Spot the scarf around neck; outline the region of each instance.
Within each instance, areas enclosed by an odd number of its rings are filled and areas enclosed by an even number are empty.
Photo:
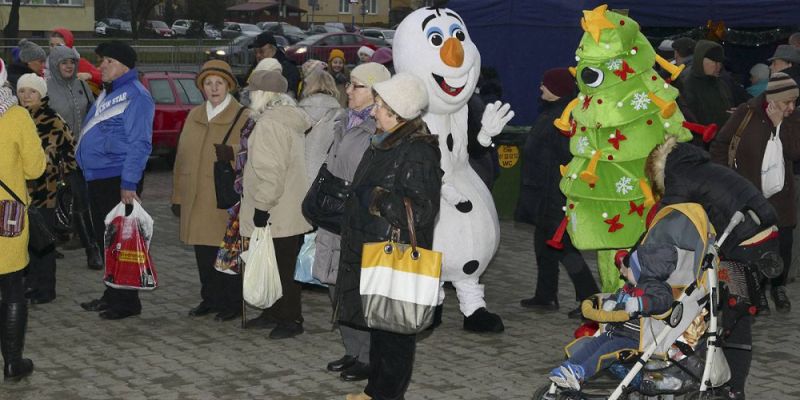
[[[362,123],[368,118],[370,118],[370,113],[375,104],[373,104],[360,111],[356,111],[348,108],[348,115],[347,130],[351,129],[356,126],[360,125]]]

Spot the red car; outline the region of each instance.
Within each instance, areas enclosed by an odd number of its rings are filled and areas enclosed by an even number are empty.
[[[196,73],[148,72],[140,75],[140,80],[150,93],[155,103],[155,111],[153,127],[153,155],[160,155],[167,156],[172,162],[177,150],[178,140],[186,118],[191,109],[205,102],[204,94],[195,86]]]
[[[285,51],[287,57],[299,65],[310,59],[315,59],[327,61],[330,51],[334,49],[339,49],[345,52],[346,64],[358,64],[358,58],[357,52],[360,47],[370,43],[369,41],[362,36],[356,34],[343,32],[313,35],[289,47]]]

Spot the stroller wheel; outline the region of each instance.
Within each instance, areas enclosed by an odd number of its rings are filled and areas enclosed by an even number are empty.
[[[554,394],[550,394],[549,392],[552,384],[548,383],[538,388],[534,393],[532,400],[584,400],[585,398],[578,392],[571,391],[558,388]]]

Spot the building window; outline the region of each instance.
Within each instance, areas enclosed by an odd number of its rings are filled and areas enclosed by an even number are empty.
[[[367,12],[370,14],[377,14],[378,12],[378,0],[366,0],[365,5],[366,3],[367,8]]]
[[[339,13],[344,14],[349,14],[351,13],[350,4],[350,0],[339,0]]]
[[[21,3],[22,6],[31,5],[54,6],[84,6],[85,0],[22,0]],[[12,0],[0,0],[0,4],[12,4]]]

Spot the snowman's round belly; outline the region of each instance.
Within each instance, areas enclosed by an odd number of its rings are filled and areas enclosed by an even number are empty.
[[[447,281],[460,280],[470,276],[478,276],[485,270],[496,251],[499,243],[499,223],[491,193],[475,172],[471,168],[449,176],[448,182],[469,200],[454,206],[441,199],[439,217],[434,232],[434,249],[443,253],[443,261],[442,280]]]

